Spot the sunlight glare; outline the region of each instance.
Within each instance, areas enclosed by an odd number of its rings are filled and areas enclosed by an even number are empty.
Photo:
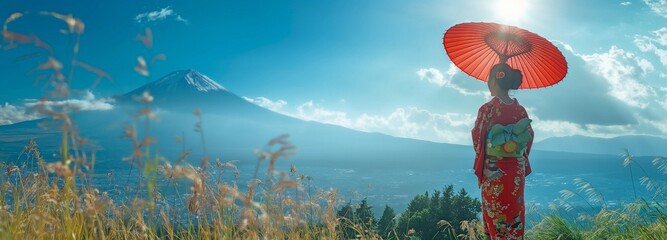
[[[506,20],[513,21],[520,20],[525,14],[527,6],[526,0],[497,0],[495,6],[495,10],[499,17]]]

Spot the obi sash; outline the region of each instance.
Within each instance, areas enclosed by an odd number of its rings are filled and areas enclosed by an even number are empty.
[[[488,133],[486,141],[486,155],[489,155],[499,157],[522,157],[527,145],[532,139],[528,129],[532,120],[524,118],[513,124],[506,125],[496,124],[492,126]]]

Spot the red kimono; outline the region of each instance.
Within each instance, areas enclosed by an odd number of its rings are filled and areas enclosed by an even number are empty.
[[[524,189],[525,177],[532,172],[528,161],[532,140],[527,145],[522,158],[508,157],[501,158],[485,154],[485,147],[488,130],[495,124],[507,125],[515,123],[521,119],[529,117],[524,107],[520,105],[515,98],[513,104],[505,104],[499,98],[495,97],[480,107],[475,125],[472,131],[472,135],[475,154],[474,170],[482,193],[482,207],[484,224],[486,233],[493,239],[523,239],[525,222]],[[529,126],[527,130],[532,137],[534,131]]]

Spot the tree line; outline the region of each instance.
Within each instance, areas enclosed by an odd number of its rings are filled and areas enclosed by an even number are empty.
[[[393,209],[386,204],[382,214],[378,220],[372,212],[372,208],[364,198],[358,205],[348,201],[337,213],[339,221],[339,231],[344,239],[352,239],[373,236],[385,239],[448,239],[457,238],[455,229],[459,229],[461,222],[476,219],[481,210],[481,202],[476,198],[472,198],[465,189],[461,188],[457,193],[452,185],[447,185],[442,191],[436,190],[415,196],[408,205],[406,210],[398,215]],[[462,232],[472,231],[463,229]]]

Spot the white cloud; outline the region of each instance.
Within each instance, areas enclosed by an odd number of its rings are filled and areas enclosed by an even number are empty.
[[[554,44],[562,46],[564,49],[571,53],[575,53],[574,49],[571,45],[561,41],[557,40],[552,40],[552,41]]]
[[[656,36],[656,40],[659,44],[663,46],[667,46],[667,27],[662,27],[662,28],[653,32],[654,36]]]
[[[532,119],[537,141],[551,137],[578,135],[607,138],[631,134],[667,134],[667,120],[660,119],[667,111],[667,89],[649,85],[644,79],[657,69],[652,62],[634,53],[612,45],[608,51],[591,54],[576,53],[572,46],[555,41],[569,60],[570,66],[568,77],[556,87],[527,91],[519,91],[515,93],[523,105],[527,108]],[[457,112],[436,113],[419,107],[396,107],[392,111],[381,114],[375,113],[363,113],[356,116],[344,111],[334,110],[319,105],[313,101],[308,101],[302,104],[291,107],[284,101],[280,106],[279,112],[287,115],[306,120],[338,125],[362,131],[383,133],[395,136],[450,143],[470,144],[470,130],[476,117],[476,109],[465,110]],[[476,95],[485,96],[482,88],[477,88],[476,82],[464,75],[458,74],[458,69],[451,64],[446,72],[433,68],[422,68],[415,72],[421,80],[440,87],[450,88],[464,95],[469,94],[475,90]],[[647,41],[647,47],[659,45],[658,40]],[[463,80],[471,82],[469,88]],[[266,98],[266,102],[274,102]]]
[[[665,66],[667,67],[667,50],[663,49],[655,49],[654,52],[659,58],[661,63]]]
[[[0,106],[0,125],[14,124],[15,123],[32,120],[44,117],[43,115],[39,114],[39,110],[53,110],[54,107],[57,107],[59,111],[90,111],[109,110],[113,109],[113,100],[108,98],[96,98],[90,91],[86,91],[80,99],[70,99],[54,101],[44,100],[26,99],[22,105],[17,105],[17,106],[7,103],[3,106]]]
[[[339,111],[334,111],[323,108],[319,106],[316,106],[312,100],[309,101],[298,106],[296,112],[292,113],[287,112],[287,116],[288,115],[304,120],[309,121],[315,121],[330,124],[338,125],[350,128],[354,128],[352,119],[348,118],[347,113]]]
[[[659,89],[661,93],[662,91],[662,100],[657,100],[661,105],[664,109],[667,109],[667,87],[662,87]]]
[[[273,111],[278,112],[288,103],[286,101],[282,100],[273,101],[267,98],[263,97],[259,97],[251,98],[243,96],[243,98],[247,101],[255,104]]]
[[[438,142],[442,142],[462,144],[470,144],[470,131],[473,127],[475,117],[470,114],[454,113],[434,113],[427,110],[414,107],[402,108],[398,107],[387,116],[363,114],[355,120],[355,129],[370,132],[380,132],[400,137],[414,138]]]
[[[54,107],[58,107],[66,111],[88,111],[105,110],[109,110],[113,109],[113,100],[108,98],[96,99],[92,92],[86,91],[81,99],[70,99],[54,101],[47,100],[43,101],[31,100],[25,103],[25,106],[29,108],[36,108],[43,107],[49,109]]]
[[[596,137],[608,138],[631,134],[635,134],[636,132],[633,125],[629,124],[621,125],[611,125],[589,124],[581,124],[563,120],[552,120],[540,119],[540,117],[534,113],[534,109],[526,108],[527,111],[530,117],[533,121],[531,125],[536,134],[535,141],[540,141],[547,138],[554,137],[560,137],[578,135]]]
[[[473,114],[463,113],[436,113],[416,107],[399,107],[385,115],[363,113],[357,116],[350,116],[347,112],[328,109],[317,104],[311,100],[297,106],[291,110],[286,108],[286,104],[277,112],[307,121],[312,121],[341,126],[365,132],[376,132],[394,136],[418,139],[436,142],[471,145],[470,132],[477,116]],[[667,121],[660,121],[644,119],[638,124],[607,125],[597,124],[582,124],[564,120],[556,120],[542,119],[535,113],[534,109],[527,108],[530,117],[534,120],[532,125],[536,132],[536,142],[547,138],[577,135],[608,138],[631,134],[655,134],[654,130],[663,131],[667,135]],[[640,129],[651,129],[644,131]]]
[[[657,47],[652,43],[651,42],[651,38],[646,36],[636,35],[634,41],[633,41],[635,45],[636,46],[641,50],[639,51],[646,52],[651,51],[655,49]]]
[[[667,18],[667,0],[644,0],[644,3],[648,5],[651,9],[652,10],[659,15],[664,17]]]
[[[664,137],[667,133],[667,119],[659,119],[653,120],[649,119],[639,116],[637,116],[638,119],[640,123],[641,124],[635,128],[640,128],[645,132],[646,132],[650,135],[657,135],[661,137]]]
[[[658,136],[667,134],[667,121],[660,119],[650,119],[642,114],[658,116],[664,115],[667,108],[667,93],[663,98],[661,94],[662,88],[650,85],[643,80],[647,74],[653,72],[656,68],[649,60],[639,57],[635,53],[613,46],[606,52],[592,54],[588,55],[575,52],[572,47],[564,43],[560,43],[567,50],[574,55],[569,58],[571,65],[568,82],[564,83],[571,89],[561,89],[564,84],[550,94],[561,90],[574,91],[569,95],[560,95],[573,98],[582,105],[594,101],[594,106],[606,110],[589,109],[589,111],[574,111],[575,114],[606,118],[610,110],[621,116],[625,116],[634,121],[618,121],[606,123],[591,123],[586,121],[578,122],[570,120],[559,119],[551,114],[553,108],[544,108],[541,104],[539,109],[526,107],[533,121],[533,127],[537,133],[536,140],[540,140],[551,137],[578,135],[607,138],[633,134],[658,135]],[[653,51],[655,45],[643,37],[636,37],[635,44],[643,51]],[[598,93],[591,89],[606,89],[607,95],[613,98],[605,98],[593,95]],[[573,92],[582,87],[589,92]],[[550,114],[549,118],[540,119],[540,116]],[[553,105],[558,106],[567,101],[563,98],[563,102]],[[585,75],[586,72],[592,72],[592,75]],[[589,86],[581,85],[587,82]],[[529,105],[533,103],[523,101]],[[584,62],[577,63],[580,59]],[[666,102],[661,102],[661,97]]]
[[[657,121],[650,121],[649,119],[649,123],[652,125],[662,133],[661,136],[664,137],[664,134],[667,134],[667,120]]]
[[[667,49],[661,48],[656,45],[667,46],[667,28],[664,27],[660,29],[652,32],[653,36],[647,36],[639,35],[635,36],[634,43],[642,52],[653,52],[657,56],[658,56],[662,65],[667,67]]]
[[[443,74],[438,70],[433,68],[430,68],[426,69],[421,69],[415,73],[419,76],[421,80],[426,80],[430,83],[436,84],[437,85],[441,87],[446,85],[449,80],[445,79]],[[451,80],[451,75],[449,77]]]
[[[32,120],[40,118],[38,114],[33,112],[29,112],[23,107],[19,106],[15,106],[8,103],[3,104],[5,105],[0,105],[0,125],[5,125],[12,124],[20,122]]]
[[[589,55],[579,55],[588,64],[593,72],[603,77],[609,84],[608,94],[621,100],[634,107],[645,108],[649,103],[651,98],[655,97],[655,92],[653,88],[647,85],[641,83],[636,79],[635,68],[632,64],[640,64],[641,70],[648,70],[652,67],[646,66],[641,67],[641,64],[646,64],[646,60],[637,57],[632,53],[619,48],[613,45],[607,53],[597,53]]]
[[[420,80],[425,80],[430,83],[443,87],[449,88],[455,90],[461,94],[467,96],[473,95],[477,95],[484,96],[484,91],[473,91],[460,86],[452,81],[453,77],[459,72],[458,68],[454,64],[450,64],[448,70],[443,74],[440,70],[433,68],[424,68],[420,69],[415,73],[419,76]]]
[[[642,69],[642,75],[644,75],[644,77],[647,73],[652,72],[655,70],[654,65],[649,61],[645,59],[641,58],[636,58],[637,65]]]
[[[341,126],[365,132],[376,132],[395,136],[439,142],[470,145],[471,141],[470,132],[477,116],[469,113],[436,113],[416,107],[399,107],[384,115],[364,113],[357,116],[352,116],[346,112],[328,109],[317,104],[311,100],[299,105],[294,108],[289,108],[286,102],[277,108],[279,113],[307,121],[313,121]],[[628,113],[639,122],[632,124],[614,124],[610,125],[577,123],[565,120],[540,119],[533,108],[526,108],[533,122],[532,126],[536,133],[535,141],[540,141],[547,138],[577,135],[608,138],[632,134],[667,134],[667,120],[650,120],[642,117],[638,114]],[[269,102],[279,102],[263,98],[254,98]],[[659,90],[667,93],[667,87]]]
[[[186,19],[185,19],[180,15],[176,15],[176,21],[182,22],[187,24],[190,22]]]
[[[189,22],[188,21],[171,9],[171,5],[156,11],[147,12],[139,14],[135,17],[135,19],[138,23],[164,20],[171,16],[172,18],[173,16],[176,21],[182,22],[187,24]]]
[[[662,92],[660,87],[652,84],[645,79],[661,74],[654,71],[662,68],[632,52],[613,46],[607,51],[588,55],[576,52],[572,46],[556,41],[568,60],[568,75],[565,80],[555,87],[542,90],[519,92],[522,104],[529,110],[529,115],[534,119],[533,126],[538,134],[537,139],[560,136],[579,135],[595,137],[612,137],[631,134],[642,134],[655,135],[666,134],[661,127],[666,125],[663,121],[667,108],[667,92]],[[646,37],[640,36],[635,38],[635,43],[642,51],[652,51],[657,44],[657,40],[651,40]]]
[[[274,105],[269,103],[281,102],[280,107],[271,109],[279,113],[307,121],[313,121],[340,126],[366,132],[376,132],[394,136],[419,139],[437,142],[442,142],[462,144],[470,144],[470,130],[476,118],[470,114],[454,113],[434,113],[427,110],[414,107],[403,108],[403,107],[396,108],[390,113],[386,115],[382,115],[363,113],[357,116],[350,116],[347,112],[328,109],[317,104],[311,100],[299,105],[292,109],[286,109],[287,103],[281,100],[275,101],[261,97],[253,98],[243,97],[247,100],[255,102],[262,102],[270,104],[262,104],[267,108]]]
[[[630,2],[625,1],[627,2],[622,2],[621,5],[625,6],[633,4]]]
[[[550,120],[540,120],[532,122],[532,126],[535,132],[538,133],[535,137],[535,141],[540,141],[547,138],[554,137],[558,137],[578,135],[584,136],[605,138],[609,138],[632,134],[637,134],[635,126],[627,125],[607,125],[585,124],[579,124],[566,121]]]

